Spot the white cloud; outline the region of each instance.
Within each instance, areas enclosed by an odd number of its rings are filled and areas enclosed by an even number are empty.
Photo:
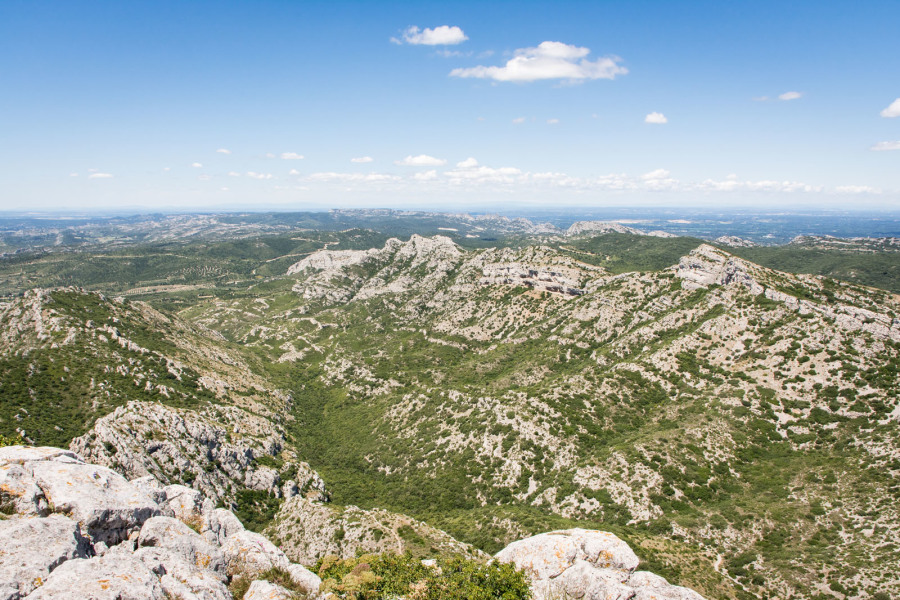
[[[234,177],[239,177],[242,175],[239,173],[234,171],[230,171],[228,174],[229,176]]]
[[[588,79],[613,79],[618,75],[628,74],[628,70],[618,64],[622,59],[615,56],[602,57],[592,62],[586,58],[591,51],[587,48],[546,40],[536,47],[517,49],[513,57],[503,66],[478,66],[470,68],[458,68],[451,71],[450,76],[456,77],[492,79],[498,81],[508,81],[523,82],[550,79],[563,79],[573,81],[582,81]]]
[[[445,165],[447,161],[443,159],[439,159],[431,156],[422,154],[418,156],[408,156],[401,160],[395,161],[395,164],[401,166],[440,166]]]
[[[247,177],[254,178],[252,179],[266,180],[273,179],[273,175],[269,173],[259,173],[250,171],[246,173]]]
[[[227,149],[223,148],[220,148],[215,151],[218,153],[229,155],[231,154],[231,151]]]
[[[900,150],[900,140],[896,141],[886,141],[880,142],[869,148],[874,151],[883,151]]]
[[[115,177],[112,174],[100,172],[94,172],[89,175],[90,180],[91,179],[106,179]]]
[[[320,172],[311,174],[306,179],[310,181],[325,182],[339,181],[340,182],[392,182],[401,181],[402,177],[394,175],[378,173],[363,174],[354,173]]]
[[[463,168],[461,169],[472,168],[477,167],[479,163],[474,157],[470,157],[456,164],[457,168]]]
[[[437,170],[430,170],[428,171],[414,174],[413,177],[415,180],[422,181],[431,181],[437,179]]]
[[[77,177],[80,175],[76,172],[72,172],[68,175],[71,177]]]
[[[840,186],[834,189],[838,194],[878,194],[882,193],[882,189],[869,186],[861,186],[852,185],[848,186]]]
[[[211,176],[206,174],[202,174],[198,176],[198,180],[205,181],[207,181],[211,179]]]
[[[302,174],[296,169],[291,168],[289,172],[289,175],[296,176]]]
[[[398,44],[406,43],[414,45],[454,45],[462,43],[468,39],[460,27],[443,25],[433,28],[426,28],[423,30],[416,26],[410,26],[403,33],[402,39],[391,38],[391,41]]]
[[[195,162],[191,164],[191,167],[196,168],[202,168],[203,166],[202,164],[198,162]]]
[[[651,180],[656,180],[665,179],[669,177],[670,171],[663,169],[657,169],[641,176],[641,180],[642,179],[646,181]]]
[[[364,156],[362,157],[358,157],[352,158],[351,157],[350,162],[355,163],[370,163],[374,161],[373,157],[368,156]]]
[[[521,124],[525,122],[527,118],[523,117],[517,117],[519,118],[514,118],[512,121],[512,123],[517,124]]]
[[[304,156],[297,153],[291,152],[285,152],[280,155],[281,159],[290,160],[300,160],[304,159]]]
[[[897,98],[893,103],[880,112],[881,117],[890,118],[900,117],[900,98]]]
[[[472,165],[468,160],[463,162],[469,165],[443,173],[455,184],[470,183],[513,183],[521,179],[524,174],[520,169],[513,167],[506,167],[494,168],[483,166]]]
[[[657,112],[653,112],[646,115],[645,119],[645,123],[656,124],[666,124],[669,120],[661,113]]]
[[[561,123],[559,122],[561,121],[557,118],[552,118],[547,120],[547,124],[553,125]]]
[[[791,91],[780,94],[777,99],[784,101],[788,101],[797,99],[801,98],[803,94],[799,92],[795,91]]]

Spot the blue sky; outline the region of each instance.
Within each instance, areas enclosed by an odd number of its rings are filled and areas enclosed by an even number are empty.
[[[0,1],[0,210],[311,208],[366,206],[477,210],[507,206],[679,206],[900,208],[900,2],[570,2],[559,4],[520,2],[104,2]]]

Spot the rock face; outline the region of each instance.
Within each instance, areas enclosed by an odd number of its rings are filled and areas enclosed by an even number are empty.
[[[629,600],[636,597],[645,600],[704,600],[701,596],[692,590],[669,584],[664,578],[645,572],[634,572],[640,561],[627,544],[611,533],[593,530],[571,529],[542,534],[514,542],[499,552],[495,558],[500,561],[512,563],[530,575],[535,600],[549,600],[562,597],[589,600]]]
[[[578,221],[569,227],[565,234],[567,237],[611,233],[621,233],[635,235],[643,235],[657,237],[673,238],[679,236],[663,231],[655,231],[647,232],[612,222],[594,221]]]
[[[185,600],[231,600],[227,584],[234,575],[255,579],[274,565],[288,572],[298,586],[317,598],[320,579],[300,565],[291,563],[282,551],[262,536],[245,530],[236,517],[227,510],[214,508],[214,504],[195,490],[179,485],[164,486],[147,476],[131,482],[106,467],[87,464],[76,453],[56,448],[0,447],[0,505],[9,517],[0,521],[0,600],[38,599],[70,600],[85,598],[100,600],[136,600],[178,598]],[[257,586],[259,595],[271,589],[268,584]]]
[[[403,515],[379,509],[366,510],[353,506],[338,508],[300,497],[289,499],[281,508],[272,524],[266,531],[273,539],[277,539],[290,559],[298,563],[309,564],[326,555],[335,555],[345,559],[355,556],[360,552],[367,553],[393,552],[400,553],[408,551],[418,554],[427,554],[432,547],[443,553],[467,555],[478,558],[488,558],[485,554],[471,546],[460,542],[444,532]]]
[[[179,484],[190,479],[193,490],[184,486],[178,488],[179,503],[196,504],[201,493],[214,501],[231,499],[234,485],[266,492],[276,497],[291,496],[302,492],[324,498],[325,490],[324,482],[308,464],[290,456],[279,470],[258,463],[256,459],[281,454],[283,447],[284,433],[270,421],[234,407],[224,407],[212,416],[189,410],[181,410],[155,403],[131,402],[97,421],[89,433],[72,441],[70,448],[93,462],[113,466],[130,478],[152,476],[153,480],[170,484]],[[186,506],[172,506],[176,513],[186,510]],[[290,473],[289,479],[281,476],[282,472]],[[169,494],[170,500],[176,496],[174,491]]]
[[[764,289],[754,276],[754,265],[715,248],[707,244],[703,244],[681,259],[676,269],[676,276],[682,279],[682,286],[686,289],[696,289],[714,284],[719,285],[730,285],[734,284],[746,286],[753,294],[762,293]]]
[[[718,237],[714,241],[715,243],[731,247],[746,247],[746,248],[759,246],[758,244],[750,240],[748,240],[735,236],[726,235]]]

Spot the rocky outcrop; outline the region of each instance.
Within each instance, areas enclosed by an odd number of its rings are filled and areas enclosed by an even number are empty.
[[[679,236],[663,231],[657,230],[648,232],[625,226],[615,222],[593,221],[579,221],[574,223],[566,230],[565,235],[569,237],[588,235],[596,235],[610,233],[618,233],[670,238]]]
[[[487,558],[482,552],[455,539],[446,533],[404,515],[379,509],[365,510],[354,506],[338,507],[296,496],[284,503],[266,533],[273,539],[278,540],[291,560],[300,563],[309,564],[326,555],[334,555],[344,558],[351,558],[359,553],[402,552],[410,551],[416,554],[428,554],[432,548],[446,554],[461,554],[479,558]]]
[[[738,248],[745,248],[756,247],[759,245],[751,240],[747,240],[743,238],[731,235],[724,235],[715,239],[714,243],[721,245]]]
[[[634,572],[640,561],[627,544],[613,534],[595,530],[572,529],[541,534],[512,543],[496,555],[497,561],[513,563],[530,576],[535,600],[549,600],[562,597],[590,600],[629,600],[637,597],[643,600],[703,600],[701,596],[692,590],[669,584],[664,578],[645,572]]]
[[[682,286],[686,289],[697,289],[714,285],[742,285],[746,287],[754,294],[762,293],[764,289],[754,276],[753,270],[755,266],[707,244],[703,244],[681,259],[675,270],[676,276],[682,279]]]
[[[302,492],[325,498],[325,483],[310,466],[289,453],[282,459],[284,432],[269,420],[233,407],[219,407],[213,415],[169,407],[156,403],[132,402],[97,421],[89,433],[73,440],[69,447],[90,461],[112,467],[132,479],[151,476],[153,481],[171,484],[190,482],[191,488],[182,486],[178,494],[184,507],[172,507],[177,513],[191,503],[196,504],[201,493],[215,502],[222,500],[232,500],[236,489],[247,488],[266,492],[276,497],[289,497]],[[264,456],[282,464],[278,469],[258,463]]]
[[[319,577],[287,559],[283,552],[261,535],[246,531],[230,511],[215,509],[208,499],[180,485],[163,486],[145,477],[132,483],[106,467],[88,464],[73,452],[52,448],[10,447],[0,448],[0,469],[6,478],[0,481],[0,500],[9,518],[0,521],[0,600],[70,600],[76,598],[128,600],[180,598],[184,600],[231,600],[227,584],[236,576],[255,579],[274,565],[289,573],[295,586],[317,597]]]

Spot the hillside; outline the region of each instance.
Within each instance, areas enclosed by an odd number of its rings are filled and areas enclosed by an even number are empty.
[[[708,245],[671,238],[644,271],[627,271],[610,259],[605,242],[574,238],[561,244],[466,250],[447,237],[411,237],[364,250],[328,248],[283,264],[284,273],[236,294],[194,299],[175,315],[134,301],[115,301],[73,290],[29,293],[2,308],[4,386],[27,382],[2,396],[0,433],[21,431],[39,443],[68,443],[85,456],[134,476],[149,473],[169,483],[183,481],[232,503],[264,528],[276,514],[271,536],[304,535],[286,509],[309,511],[301,497],[330,498],[335,510],[314,518],[335,531],[350,532],[349,523],[381,523],[425,551],[449,542],[429,524],[490,553],[525,535],[580,525],[613,530],[631,544],[647,566],[710,597],[815,597],[826,590],[840,598],[900,592],[897,506],[900,468],[898,385],[900,356],[900,300],[890,293],[819,277],[791,275],[765,268]],[[365,527],[353,535],[373,541]],[[411,516],[380,516],[377,509]]]

